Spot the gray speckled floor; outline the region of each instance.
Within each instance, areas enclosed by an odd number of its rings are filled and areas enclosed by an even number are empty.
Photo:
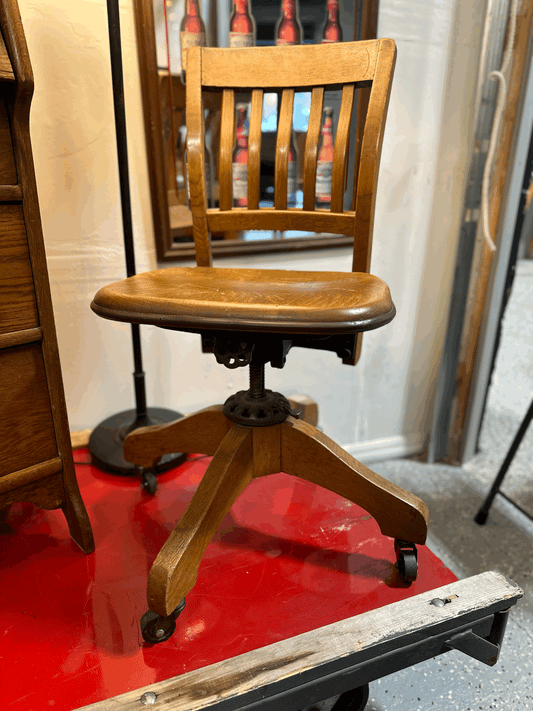
[[[499,661],[495,667],[489,668],[455,650],[436,658],[384,678],[370,685],[370,700],[365,711],[487,711],[491,709],[510,711],[533,711],[533,523],[503,498],[496,497],[487,524],[479,527],[472,520],[486,495],[533,396],[533,261],[523,261],[519,263],[511,297],[504,318],[502,338],[490,390],[480,441],[481,452],[463,468],[440,465],[429,465],[409,460],[394,460],[372,465],[377,472],[421,497],[430,510],[430,548],[461,578],[491,569],[498,570],[516,582],[524,591],[524,597],[512,611]],[[533,516],[533,427],[532,423],[507,474],[503,490]],[[329,711],[334,699],[316,706],[322,711]]]

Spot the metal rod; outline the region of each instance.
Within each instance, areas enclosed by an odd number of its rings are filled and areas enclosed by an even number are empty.
[[[135,262],[130,188],[124,89],[123,68],[121,45],[120,18],[118,0],[107,0],[107,5],[113,93],[116,138],[123,230],[123,236],[127,277],[133,276],[136,272]],[[132,324],[131,329],[134,364],[134,381],[137,419],[146,417],[146,401],[145,378],[142,363],[142,355],[139,324]]]

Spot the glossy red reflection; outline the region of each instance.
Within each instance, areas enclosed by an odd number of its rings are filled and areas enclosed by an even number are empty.
[[[71,541],[61,512],[46,512],[27,504],[13,506],[8,517],[9,528],[1,533],[0,660],[2,671],[2,708],[24,711],[66,711],[159,681],[451,582],[457,578],[425,547],[419,548],[420,578],[410,587],[403,586],[396,577],[392,539],[382,537],[374,521],[363,510],[323,489],[282,474],[255,480],[239,498],[206,551],[197,583],[178,622],[177,631],[167,642],[152,646],[143,644],[138,622],[146,608],[146,582],[151,563],[194,493],[209,460],[201,457],[159,477],[159,489],[154,497],[141,492],[136,479],[106,474],[82,462],[89,460],[86,449],[75,452],[79,484],[93,527],[97,551],[86,557]]]

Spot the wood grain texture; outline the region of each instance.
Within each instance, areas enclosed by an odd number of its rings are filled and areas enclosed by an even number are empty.
[[[242,49],[201,48],[205,61],[202,80],[205,86],[221,88],[226,87],[243,88],[260,87],[265,90],[273,88],[288,87],[298,88],[368,81],[373,78],[378,49],[377,41],[352,43],[341,43],[321,45],[299,45],[279,47],[258,47]]]
[[[396,58],[396,47],[392,40],[384,39],[379,41],[379,51],[376,69],[376,76],[371,90],[362,144],[356,194],[353,271],[365,271],[369,269],[378,174],[386,118]]]
[[[281,437],[281,463],[283,471],[324,487],[359,505],[375,518],[383,535],[406,540],[416,544],[423,544],[426,540],[429,516],[427,508],[419,498],[384,479],[347,453],[328,437],[309,424],[290,417],[282,424]]]
[[[16,471],[42,461],[60,457],[63,467],[62,474],[43,478],[42,498],[46,495],[45,486],[51,486],[55,497],[61,487],[62,499],[56,502],[65,512],[71,536],[85,552],[93,551],[94,545],[90,523],[80,495],[75,475],[57,343],[35,177],[29,129],[29,114],[34,85],[30,61],[19,11],[16,0],[4,0],[0,5],[0,21],[1,31],[16,79],[14,94],[8,95],[9,121],[12,132],[16,170],[23,196],[22,209],[39,321],[19,326],[20,330],[40,326],[43,335],[42,342],[1,350],[2,367],[0,375],[3,399],[0,417],[5,435],[2,439],[7,456],[2,462],[3,472]],[[0,209],[14,208],[14,212],[3,215],[14,223],[20,249],[20,206],[2,205]],[[24,361],[27,370],[19,370],[10,387],[7,372],[18,362]],[[0,84],[0,95],[10,84]],[[39,505],[34,490],[30,499]],[[35,490],[42,482],[27,485]],[[15,491],[19,497],[24,486]],[[21,257],[24,266],[26,257]]]
[[[0,334],[0,349],[5,348],[22,345],[42,340],[42,329],[37,327],[38,328],[33,328],[24,330],[16,331],[4,334]]]
[[[309,211],[293,208],[286,210],[277,210],[272,207],[266,207],[257,210],[241,208],[236,208],[224,212],[216,209],[207,210],[207,218],[210,232],[225,231],[230,229],[243,230],[255,229],[268,230],[298,230],[353,236],[354,226],[354,213],[348,212],[333,214],[324,210]],[[300,242],[305,248],[305,243],[300,238]]]
[[[36,343],[7,349],[0,351],[0,440],[3,444],[0,462],[0,477],[55,458],[57,454],[56,440],[44,364],[40,344]]]
[[[222,329],[285,333],[348,333],[375,328],[391,320],[395,313],[387,285],[380,279],[369,274],[332,272],[312,272],[219,268],[185,268],[175,267],[141,274],[103,288],[95,296],[90,308],[102,317],[130,322],[147,323],[174,328]]]
[[[11,130],[9,124],[9,119],[4,97],[0,99],[0,185],[15,185],[18,183],[16,170],[12,143]],[[1,67],[0,69],[0,77],[1,75]]]
[[[34,482],[40,479],[62,471],[62,464],[60,458],[55,458],[18,471],[15,471],[0,477],[0,496],[12,489],[20,487]]]
[[[252,93],[248,143],[248,172],[247,176],[248,180],[248,209],[258,209],[260,196],[260,168],[261,146],[261,128],[263,105],[263,89],[255,89]]]
[[[20,205],[0,205],[0,334],[6,334],[16,331],[37,328],[39,324],[31,261],[28,246],[23,211]]]
[[[324,87],[314,87],[311,93],[311,100],[309,121],[305,144],[304,157],[303,180],[303,211],[314,211],[315,207],[315,191],[318,145],[322,121],[324,92]]]
[[[138,428],[126,436],[124,443],[124,455],[127,460],[139,466],[147,468],[152,468],[164,454],[173,452],[198,453],[209,455],[214,455],[224,437],[231,427],[231,422],[222,414],[222,405],[210,407],[167,424]]]
[[[289,151],[292,128],[292,121],[294,101],[294,89],[284,89],[281,95],[281,101],[279,106],[275,162],[275,185],[274,208],[277,210],[283,211],[287,209],[287,201],[288,167]]]
[[[185,674],[130,691],[107,700],[82,707],[77,711],[138,711],[140,696],[146,692],[155,692],[160,708],[175,711],[201,711],[218,707],[223,703],[228,708],[244,708],[238,700],[253,691],[257,692],[256,698],[265,698],[264,690],[272,684],[283,680],[286,688],[293,688],[302,683],[302,676],[313,669],[325,676],[333,665],[338,665],[350,655],[354,655],[352,664],[376,655],[382,643],[390,643],[398,648],[408,644],[402,641],[408,636],[427,638],[429,633],[438,626],[448,625],[460,628],[464,618],[476,612],[476,618],[481,619],[491,611],[509,609],[523,596],[523,592],[500,573],[489,571],[432,590],[310,631]],[[434,598],[449,599],[450,603],[440,607],[430,604]]]
[[[187,149],[189,190],[191,210],[193,215],[193,236],[195,245],[197,265],[210,266],[212,262],[211,251],[206,218],[207,205],[205,163],[205,139],[203,102],[199,84],[201,75],[202,59],[201,54],[195,53],[193,57],[188,57],[187,64],[188,78],[186,98],[187,98],[187,116],[191,118],[187,125]]]
[[[15,78],[10,60],[7,51],[2,35],[0,33],[0,80],[5,81],[14,81]]]
[[[219,209],[222,211],[230,210],[232,206],[232,183],[231,179],[232,171],[232,157],[235,141],[235,102],[234,91],[230,89],[223,90],[221,117],[221,125],[218,166],[219,186]]]
[[[252,429],[233,425],[224,438],[201,481],[190,504],[158,555],[150,572],[148,584],[148,602],[150,609],[162,615],[169,615],[195,584],[202,555],[220,523],[240,493],[252,479],[253,472],[252,455]]]
[[[332,176],[331,201],[331,212],[343,212],[343,201],[346,182],[346,175],[349,145],[350,128],[355,90],[354,84],[352,84],[343,86],[341,105],[335,140]]]

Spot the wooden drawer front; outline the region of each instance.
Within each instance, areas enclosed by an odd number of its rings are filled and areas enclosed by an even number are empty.
[[[18,182],[13,149],[9,119],[3,96],[0,100],[0,185],[14,185]]]
[[[22,346],[0,350],[0,477],[58,456],[45,372],[40,343],[35,343]]]
[[[25,228],[21,205],[0,205],[0,334],[20,330],[32,328],[38,326],[39,322]]]

